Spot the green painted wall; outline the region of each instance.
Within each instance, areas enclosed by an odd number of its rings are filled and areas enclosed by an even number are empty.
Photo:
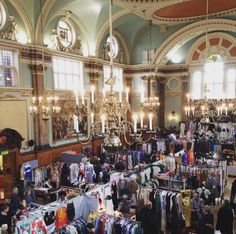
[[[53,72],[53,71],[52,67],[47,67],[46,71],[45,72],[45,81],[44,79],[45,84],[45,88],[48,89],[53,89],[54,87]]]
[[[150,48],[150,29],[148,24],[146,24],[146,27],[138,33],[137,34],[136,39],[133,44],[132,48],[131,57],[132,59],[131,64],[138,64],[142,63],[142,59],[143,51]],[[163,42],[165,40],[175,32],[181,28],[186,25],[182,25],[174,26],[169,28],[168,27],[166,32],[160,32],[160,27],[153,24],[152,29],[152,48],[159,48]]]
[[[180,96],[166,96],[165,99],[165,127],[168,128],[171,126],[177,126],[178,128],[178,124],[182,117],[181,114],[182,97]],[[177,118],[175,122],[171,122],[170,117],[170,115],[172,111],[175,111],[177,116]]]
[[[32,88],[32,73],[30,67],[30,65],[29,64],[25,64],[21,63],[20,66],[21,66],[20,70],[21,72],[22,84],[24,88]]]

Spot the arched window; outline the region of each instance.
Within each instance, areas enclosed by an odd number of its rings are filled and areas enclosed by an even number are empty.
[[[112,54],[113,58],[116,58],[118,54],[119,48],[118,42],[116,38],[112,36],[112,37],[109,36],[106,41],[108,45],[109,44],[110,44],[112,48]],[[108,52],[109,57],[110,56],[110,52]]]
[[[62,19],[61,18],[58,22],[57,29],[59,37],[61,44],[65,47],[69,47],[73,45],[75,40],[74,31],[72,27],[69,23]]]
[[[235,93],[236,89],[236,70],[224,64],[223,58],[218,54],[211,54],[207,59],[207,61],[202,69],[196,69],[192,74],[190,79],[190,83],[191,99],[200,99],[206,97],[210,99],[231,99],[236,97]]]

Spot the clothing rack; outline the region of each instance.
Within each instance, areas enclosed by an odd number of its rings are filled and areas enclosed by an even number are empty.
[[[138,183],[138,186],[139,188],[148,189],[152,191],[166,191],[179,193],[182,191],[173,189],[167,188],[150,188],[146,186],[140,185]]]
[[[106,216],[111,217],[122,219],[133,222],[139,224],[141,224],[141,222],[136,220],[133,220],[129,218],[126,218],[118,216],[107,214],[105,214]]]

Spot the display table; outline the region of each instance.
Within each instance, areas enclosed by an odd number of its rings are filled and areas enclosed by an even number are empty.
[[[235,176],[236,178],[236,166],[227,166],[228,177],[229,176]]]
[[[50,200],[50,197],[54,195],[56,196],[56,200],[58,199],[58,195],[61,190],[62,189],[56,190],[52,190],[48,188],[39,188],[41,187],[37,188],[37,186],[34,190],[35,192],[36,199],[40,198],[44,199],[43,200],[45,206],[47,200]]]

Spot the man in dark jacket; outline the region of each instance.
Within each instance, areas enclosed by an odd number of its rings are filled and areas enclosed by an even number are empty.
[[[147,207],[142,208],[139,214],[137,214],[137,220],[140,221],[141,221],[141,225],[143,229],[144,233],[145,234],[155,234],[158,232],[155,229],[155,222],[156,224],[155,214],[152,209],[152,203],[150,202],[148,202],[146,206]]]
[[[236,213],[236,179],[235,179],[232,184],[231,193],[230,199],[230,203],[232,207],[233,208],[235,213]]]
[[[234,217],[233,216],[233,212],[230,206],[230,204],[228,200],[224,200],[224,202],[223,207],[221,207],[218,213],[218,217],[216,226],[216,230],[220,230],[221,234],[233,234],[233,221]]]

